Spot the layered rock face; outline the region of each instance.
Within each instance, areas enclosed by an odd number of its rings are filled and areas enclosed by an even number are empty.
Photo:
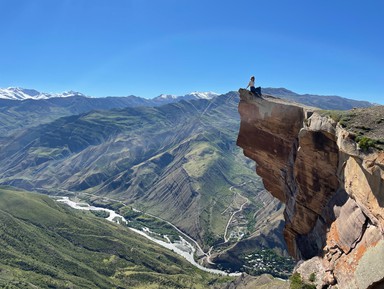
[[[306,260],[296,269],[307,279],[311,273],[315,273],[318,288],[331,288],[337,284],[337,288],[384,288],[384,152],[374,152],[366,155],[360,151],[348,132],[331,119],[320,115],[312,108],[305,107],[272,97],[255,98],[246,90],[240,89],[239,111],[241,118],[241,124],[237,144],[244,149],[244,155],[256,161],[256,173],[262,177],[266,189],[286,205],[285,214],[286,223],[284,235],[290,254],[299,260]]]

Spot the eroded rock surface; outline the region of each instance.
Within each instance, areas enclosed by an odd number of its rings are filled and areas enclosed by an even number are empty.
[[[286,223],[284,235],[290,254],[299,260],[307,260],[300,264],[298,270],[305,277],[310,275],[316,267],[316,285],[320,288],[325,285],[331,287],[335,285],[339,288],[384,288],[384,272],[384,152],[374,151],[365,154],[358,147],[350,133],[329,117],[322,116],[314,109],[267,96],[262,99],[253,97],[247,90],[240,89],[239,111],[241,118],[241,124],[237,144],[244,149],[244,155],[256,161],[257,166],[256,173],[262,177],[266,189],[286,205],[284,216]]]

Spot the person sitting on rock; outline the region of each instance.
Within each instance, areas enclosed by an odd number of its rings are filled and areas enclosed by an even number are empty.
[[[253,75],[250,79],[248,86],[247,85],[246,90],[249,86],[250,88],[250,90],[255,96],[260,97],[261,97],[261,87],[259,87],[255,88],[255,78]]]

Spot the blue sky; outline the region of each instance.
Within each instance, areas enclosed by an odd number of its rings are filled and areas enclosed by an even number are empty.
[[[265,87],[284,87],[299,93],[334,95],[384,104],[384,0],[357,1],[305,0],[221,1],[195,0],[0,0],[0,88],[12,86],[36,89],[45,92],[59,92],[75,90],[91,96],[124,95],[134,95],[151,98],[163,93],[181,95],[194,91],[212,91],[224,93],[246,86],[251,75],[256,75],[256,84]]]

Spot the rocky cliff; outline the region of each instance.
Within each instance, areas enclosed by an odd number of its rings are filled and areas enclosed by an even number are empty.
[[[246,90],[240,89],[240,102],[238,107],[241,118],[241,124],[237,142],[238,146],[242,147],[245,155],[256,162],[256,173],[262,177],[265,188],[286,205],[284,235],[290,254],[298,260],[305,260],[296,269],[307,279],[311,273],[316,273],[316,282],[318,288],[376,288],[384,288],[384,152],[372,150],[368,152],[362,151],[355,141],[355,135],[330,118],[321,114],[313,108],[303,106],[272,97],[255,98]]]

